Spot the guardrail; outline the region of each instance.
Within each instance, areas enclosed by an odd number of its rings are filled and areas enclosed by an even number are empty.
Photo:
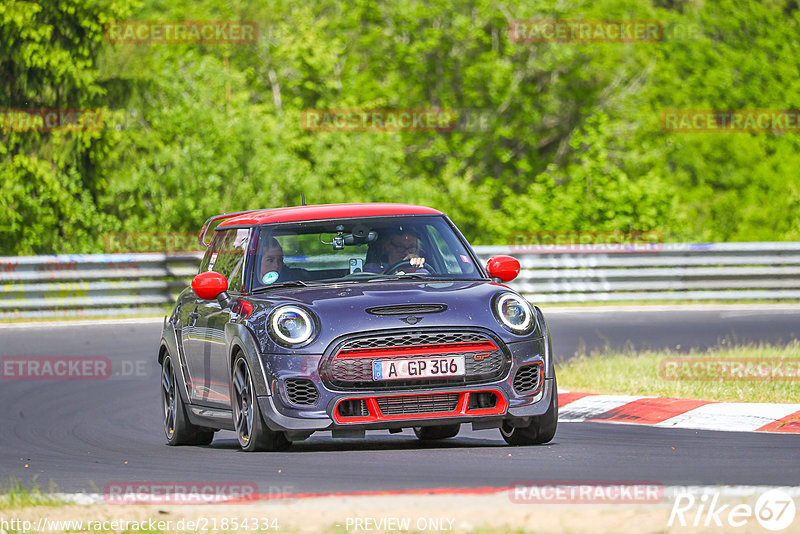
[[[800,299],[800,242],[763,242],[757,243],[654,244],[632,246],[618,245],[579,245],[512,247],[474,247],[482,262],[497,254],[510,254],[520,259],[523,271],[510,285],[535,303],[668,300],[789,299]],[[161,253],[0,257],[0,317],[42,317],[116,315],[162,313],[197,271],[202,253],[168,254]]]
[[[751,243],[694,243],[626,245],[579,245],[515,247],[477,247],[476,251],[483,262],[494,254],[510,254],[520,259],[522,269],[519,277],[509,284],[534,302],[580,302],[676,300],[787,299],[800,299],[800,242],[755,242]]]
[[[161,313],[197,272],[202,252],[195,253],[168,254],[154,253],[132,254],[60,255],[20,257],[0,257],[0,318],[118,315],[132,315]]]

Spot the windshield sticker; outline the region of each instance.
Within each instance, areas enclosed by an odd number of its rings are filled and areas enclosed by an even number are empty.
[[[262,282],[265,284],[269,284],[273,283],[278,279],[279,275],[276,271],[271,271],[267,273],[262,277]]]
[[[214,266],[217,259],[218,253],[212,253],[210,257],[208,268],[207,271],[212,271]]]
[[[461,254],[459,255],[461,260],[461,261],[467,264],[471,263],[470,262],[469,258],[465,255]]]

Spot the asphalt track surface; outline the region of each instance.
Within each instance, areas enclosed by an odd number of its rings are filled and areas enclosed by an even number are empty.
[[[210,447],[167,447],[161,426],[159,372],[154,360],[161,324],[147,323],[0,328],[0,357],[21,356],[109,357],[114,373],[108,380],[80,381],[34,381],[0,380],[0,474],[47,487],[52,480],[60,491],[101,492],[108,482],[151,481],[155,482],[218,481],[255,482],[261,493],[316,493],[452,487],[502,487],[529,481],[648,481],[671,485],[800,485],[800,436],[790,435],[699,431],[601,423],[561,423],[553,443],[534,447],[508,447],[496,430],[473,431],[464,424],[458,437],[436,444],[420,444],[409,430],[392,436],[385,432],[369,432],[365,440],[335,439],[322,432],[284,452],[251,454],[240,452],[232,432],[220,432]],[[784,309],[733,312],[729,310],[557,312],[548,316],[557,356],[567,357],[581,347],[681,348],[761,341],[784,342],[797,338],[800,310]]]

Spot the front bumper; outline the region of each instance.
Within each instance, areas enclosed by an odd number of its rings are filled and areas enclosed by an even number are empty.
[[[308,432],[328,430],[334,431],[341,430],[351,431],[406,428],[410,427],[462,423],[472,423],[475,429],[496,427],[504,419],[529,417],[545,414],[552,399],[554,379],[546,378],[539,393],[528,399],[526,403],[513,407],[506,406],[501,413],[485,413],[461,411],[444,414],[440,413],[426,414],[408,414],[401,417],[381,417],[374,419],[343,423],[335,421],[332,412],[338,401],[333,406],[330,414],[326,410],[314,411],[304,410],[289,414],[283,412],[295,410],[282,406],[280,397],[270,396],[258,397],[259,406],[268,428],[277,431],[289,431]],[[416,390],[411,392],[397,392],[392,395],[418,395],[426,393]],[[352,395],[340,395],[339,401],[358,398]],[[477,387],[474,391],[482,392],[492,388]],[[448,393],[450,390],[437,390],[429,393]],[[456,389],[451,391],[463,395],[468,392]],[[385,391],[377,395],[385,395]]]
[[[324,430],[341,431],[358,431],[372,429],[396,429],[409,427],[461,423],[473,423],[474,428],[488,428],[498,425],[503,419],[536,416],[546,412],[553,395],[553,380],[546,338],[506,344],[511,356],[511,364],[506,374],[497,380],[477,384],[430,387],[369,390],[335,390],[325,385],[317,372],[324,355],[284,355],[268,354],[263,356],[267,382],[271,395],[258,397],[259,406],[268,428],[277,431],[311,432]],[[387,398],[405,397],[413,402],[427,396],[451,400],[449,406],[439,404],[423,413],[397,413],[386,409]],[[319,392],[319,397],[312,406],[297,406],[290,401],[285,385],[286,380],[299,378],[311,381]],[[514,380],[520,367],[539,365],[539,385],[534,391],[521,395],[515,390]],[[342,417],[338,407],[344,401],[363,401],[369,413],[354,417]],[[481,392],[494,394],[497,402],[491,407],[477,405],[473,402]]]

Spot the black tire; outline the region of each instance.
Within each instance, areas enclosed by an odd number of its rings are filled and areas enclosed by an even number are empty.
[[[456,436],[460,430],[460,423],[436,426],[414,427],[414,434],[421,440],[437,440],[450,438]]]
[[[520,446],[542,444],[549,442],[552,440],[556,432],[558,417],[558,406],[557,385],[555,377],[553,380],[553,394],[547,410],[544,414],[532,417],[529,425],[524,427],[515,427],[505,420],[500,429],[501,434],[506,442],[511,445]]]
[[[207,445],[213,442],[214,430],[194,425],[189,421],[183,401],[178,388],[177,377],[171,356],[166,355],[162,361],[161,384],[161,391],[163,414],[163,424],[168,444],[172,446],[187,445]]]
[[[235,430],[239,444],[242,450],[248,452],[283,450],[291,446],[284,432],[270,430],[262,418],[255,391],[249,365],[245,357],[240,353],[235,357],[231,377],[231,400],[233,412],[233,419]]]

